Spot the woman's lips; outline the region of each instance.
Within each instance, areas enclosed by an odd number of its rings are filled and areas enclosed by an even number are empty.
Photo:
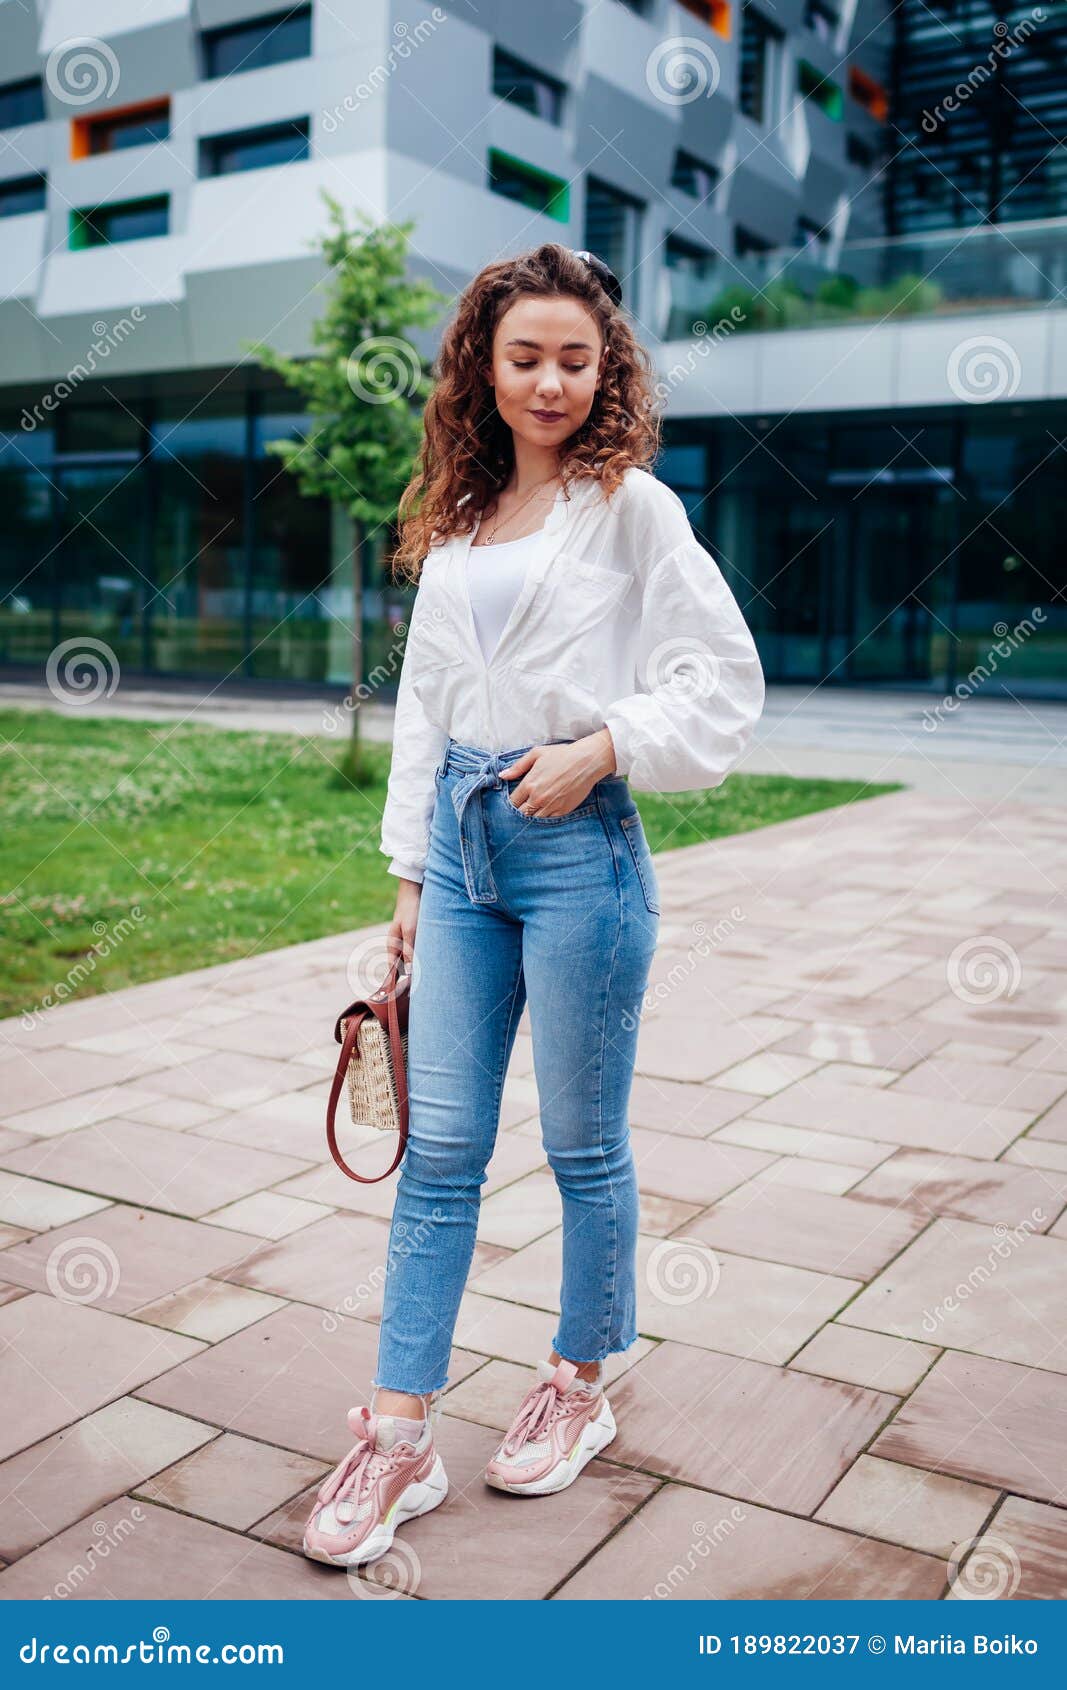
[[[556,412],[541,410],[535,410],[531,413],[540,420],[547,422],[554,422],[564,420],[565,413]]]

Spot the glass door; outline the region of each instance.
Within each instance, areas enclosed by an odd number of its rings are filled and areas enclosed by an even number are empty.
[[[143,469],[135,460],[104,464],[61,464],[55,469],[59,517],[59,542],[55,556],[59,588],[59,641],[83,636],[104,641],[114,652],[121,667],[143,668],[146,607],[153,594],[146,567]]]
[[[958,499],[954,489],[875,484],[850,500],[841,525],[847,542],[840,562],[846,578],[838,584],[847,608],[847,654],[844,671],[849,681],[924,685],[943,684],[949,661],[953,559],[952,528],[954,517],[950,502]]]

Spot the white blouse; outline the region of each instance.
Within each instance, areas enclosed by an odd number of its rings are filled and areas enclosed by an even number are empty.
[[[493,752],[556,739],[577,739],[607,726],[614,744],[616,769],[637,790],[673,792],[709,789],[720,784],[742,754],[763,708],[764,681],[756,649],[742,614],[713,557],[697,540],[680,497],[649,472],[632,466],[609,500],[593,478],[558,493],[519,592],[488,660],[478,639],[467,575],[472,534],[433,543],[424,562],[411,614],[396,703],[392,757],[380,840],[392,873],[420,882],[423,878],[439,767],[448,738]]]
[[[543,529],[513,540],[469,548],[467,580],[475,628],[484,658],[489,661],[522,587],[528,566],[539,550],[545,535]]]

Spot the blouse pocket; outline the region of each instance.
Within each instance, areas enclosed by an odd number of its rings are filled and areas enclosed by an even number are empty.
[[[620,818],[620,823],[635,864],[646,906],[649,912],[657,915],[661,913],[660,895],[651,852],[648,845],[639,813]]]
[[[605,638],[605,627],[634,584],[632,576],[563,553],[555,558],[537,590],[521,630],[512,663],[518,668],[540,674],[561,677],[587,692],[596,692],[599,669],[610,641]]]

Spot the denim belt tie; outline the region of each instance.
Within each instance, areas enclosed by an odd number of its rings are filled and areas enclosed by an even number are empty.
[[[498,901],[498,893],[491,873],[488,842],[483,807],[480,801],[471,807],[470,800],[483,791],[499,784],[499,770],[516,760],[516,753],[493,753],[482,758],[474,769],[464,772],[451,789],[451,797],[458,821],[461,856],[468,895],[474,903],[492,903]]]

